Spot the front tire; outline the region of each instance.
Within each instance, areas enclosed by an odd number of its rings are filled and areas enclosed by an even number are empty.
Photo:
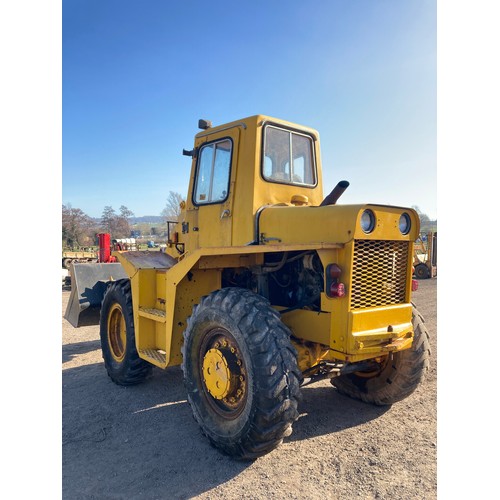
[[[414,306],[412,314],[412,321],[414,332],[412,348],[390,354],[381,367],[379,371],[370,373],[356,373],[343,375],[332,379],[331,383],[344,395],[376,405],[390,405],[407,397],[414,392],[423,380],[429,368],[430,349],[429,336],[422,316]]]
[[[105,366],[109,376],[116,384],[125,386],[138,384],[145,380],[151,373],[153,366],[139,357],[136,347],[130,281],[126,279],[113,282],[108,286],[102,302],[100,320],[100,335],[102,352]]]
[[[183,360],[182,366],[188,399],[195,419],[212,444],[230,456],[243,459],[254,459],[275,449],[290,432],[292,424],[298,417],[297,407],[300,394],[301,374],[297,366],[296,353],[290,342],[290,332],[266,299],[247,290],[238,288],[224,288],[204,297],[194,308],[184,333]]]

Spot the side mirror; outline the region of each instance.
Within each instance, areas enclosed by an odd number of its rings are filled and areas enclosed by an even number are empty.
[[[189,156],[193,158],[196,158],[198,149],[194,148],[196,149],[190,150],[183,149],[182,154],[185,156]]]

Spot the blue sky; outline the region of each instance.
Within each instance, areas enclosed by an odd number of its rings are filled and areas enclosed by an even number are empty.
[[[17,411],[5,412],[10,433],[4,443],[9,453],[5,490],[23,485],[25,492],[51,491],[61,483],[60,452],[52,445],[60,439],[60,332],[60,234],[61,200],[98,217],[105,205],[126,205],[138,215],[159,213],[169,189],[185,192],[190,161],[179,153],[191,145],[199,116],[217,123],[255,113],[268,113],[317,128],[321,133],[326,190],[343,177],[352,183],[340,201],[418,205],[432,217],[436,204],[435,4],[424,0],[297,2],[249,2],[246,12],[242,2],[183,2],[184,7],[173,7],[173,2],[129,1],[27,0],[0,4],[0,34],[3,76],[0,105],[3,128],[0,152],[4,187],[0,202],[7,238],[16,238],[7,261],[6,331],[19,332],[19,318],[26,318],[27,268],[18,263],[43,263],[36,268],[36,300],[29,302],[33,325],[26,340],[40,359],[48,360],[38,372],[36,390],[29,370],[19,373],[17,357],[5,356],[8,371],[16,374],[16,384],[5,384],[5,395]],[[457,251],[457,242],[495,241],[500,137],[499,5],[495,0],[438,1],[438,164],[440,252],[438,298],[438,332],[445,348],[439,351],[439,429],[440,496],[458,498],[465,495],[488,498],[497,489],[495,460],[463,460],[463,456],[488,457],[487,450],[500,447],[496,408],[489,384],[477,384],[477,376],[462,377],[457,385],[457,363],[474,332],[492,332],[492,316],[484,312],[485,297],[495,297],[491,272],[497,260],[495,245],[487,245],[472,262],[470,280],[463,277],[464,251]],[[482,378],[494,380],[497,375],[493,349],[480,349]],[[42,410],[33,426],[33,400]],[[464,394],[473,396],[474,404],[464,404]],[[29,467],[32,481],[25,483],[25,468]],[[466,302],[468,314],[456,309]]]
[[[211,120],[214,125],[260,113],[282,118],[318,129],[321,139],[325,195],[341,179],[349,180],[351,185],[340,200],[343,204],[369,202],[418,207],[432,218],[437,218],[436,185],[436,2],[431,0],[370,0],[213,2],[119,1],[74,0],[62,2],[62,201],[98,218],[107,204],[117,210],[124,204],[137,215],[160,215],[170,190],[186,195],[191,161],[181,154],[183,148],[191,149],[199,117]]]

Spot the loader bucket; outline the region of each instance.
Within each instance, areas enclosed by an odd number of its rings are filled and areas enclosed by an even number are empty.
[[[84,326],[95,325],[99,324],[99,315],[101,303],[105,292],[109,282],[114,281],[128,277],[120,263],[73,263],[71,270],[71,292],[64,318],[75,327]]]

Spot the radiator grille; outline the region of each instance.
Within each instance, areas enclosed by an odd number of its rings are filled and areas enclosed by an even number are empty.
[[[355,240],[354,251],[353,270],[351,290],[351,309],[358,309],[404,303],[406,299],[406,289],[409,243],[405,241]]]

